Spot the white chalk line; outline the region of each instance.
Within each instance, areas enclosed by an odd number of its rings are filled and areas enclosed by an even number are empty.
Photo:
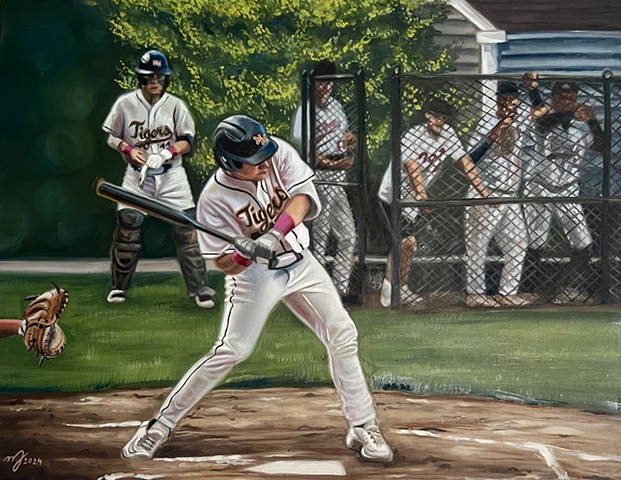
[[[112,480],[129,479],[150,480],[160,478],[165,476],[163,475],[155,474],[151,475],[147,474],[140,474],[120,472],[116,473],[107,474],[103,476],[98,478],[97,480]]]
[[[198,463],[202,462],[209,463],[214,463],[220,465],[249,465],[255,462],[250,459],[246,459],[241,455],[235,454],[233,455],[221,455],[207,456],[185,457],[161,457],[153,458],[154,461],[167,462],[177,462]]]
[[[140,426],[142,422],[138,421],[127,421],[125,422],[113,422],[109,423],[89,424],[75,424],[65,423],[62,425],[70,427],[90,429],[111,428],[116,428],[135,427]]]
[[[444,439],[458,442],[463,441],[484,444],[497,444],[504,445],[524,450],[535,451],[543,458],[548,467],[552,468],[557,476],[558,480],[569,480],[569,476],[558,462],[554,453],[554,449],[586,461],[604,461],[621,462],[621,456],[608,456],[588,454],[588,453],[567,449],[563,447],[553,446],[532,442],[504,442],[493,440],[454,435],[443,435],[428,431],[412,429],[396,429],[395,432],[399,434],[411,435],[411,434],[423,437],[431,437]]]
[[[279,460],[265,463],[245,469],[258,473],[297,475],[317,475],[346,476],[346,470],[340,461],[306,460]],[[152,460],[162,462],[211,463],[220,465],[245,466],[253,464],[255,460],[245,458],[241,455],[222,455],[187,457],[159,457]],[[83,424],[63,423],[64,426],[79,428],[94,429],[136,427],[141,425],[141,421],[125,421],[94,424]],[[159,478],[163,475],[148,475],[121,472],[105,474],[97,480],[119,480],[127,478],[132,478],[142,480],[149,480]]]
[[[284,460],[282,461],[271,462],[244,469],[246,470],[258,473],[263,473],[277,475],[288,475],[321,476],[325,475],[334,476],[346,476],[347,474],[343,464],[339,461],[324,461],[302,460],[294,460],[288,461]]]

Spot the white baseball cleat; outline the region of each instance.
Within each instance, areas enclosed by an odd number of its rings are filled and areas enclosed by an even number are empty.
[[[402,285],[400,288],[400,301],[402,305],[415,305],[424,302],[424,297],[415,293],[406,285]],[[387,308],[391,306],[391,297],[392,287],[390,281],[384,278],[380,292],[380,302],[381,306]]]
[[[195,295],[195,302],[198,307],[208,309],[215,307],[215,303],[211,298],[207,299],[202,299],[199,295]]]
[[[212,298],[215,294],[215,291],[209,287],[202,287],[194,296],[195,302],[198,307],[207,309],[215,307],[215,303]]]
[[[384,278],[382,282],[380,293],[380,302],[381,306],[386,308],[390,307],[391,303],[391,292],[392,290],[390,281],[388,279]]]
[[[361,458],[369,462],[388,463],[392,461],[393,457],[393,452],[383,437],[375,421],[367,423],[363,426],[351,426],[346,437],[346,446],[355,451],[359,452]]]
[[[156,451],[171,435],[171,429],[164,425],[160,422],[153,419],[143,423],[131,439],[125,445],[122,450],[122,457],[128,459],[151,459]]]
[[[108,303],[117,304],[124,303],[126,299],[125,296],[125,290],[113,289],[108,293],[107,300]]]

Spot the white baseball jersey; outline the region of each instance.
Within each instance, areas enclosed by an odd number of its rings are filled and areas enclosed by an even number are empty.
[[[532,165],[528,173],[530,181],[543,187],[552,194],[567,195],[577,195],[581,169],[584,161],[588,143],[592,142],[592,136],[586,124],[571,119],[567,129],[560,125],[556,126],[542,137],[540,145],[540,157]]]
[[[312,207],[307,221],[318,216],[321,206],[312,182],[314,175],[310,167],[303,162],[293,147],[279,138],[272,137],[279,147],[275,155],[269,161],[269,168],[267,177],[259,183],[238,179],[227,174],[221,169],[217,170],[208,181],[199,198],[197,212],[198,221],[209,225],[214,229],[233,237],[241,235],[252,238],[256,238],[270,229],[289,198],[297,194],[307,194],[312,201]],[[234,247],[226,242],[199,231],[199,242],[202,254],[208,258],[215,258],[223,252],[231,253]],[[309,246],[309,233],[304,223],[299,223],[285,238],[281,245],[282,250],[301,251]]]
[[[449,158],[460,159],[466,154],[460,139],[450,125],[444,125],[438,137],[434,138],[429,132],[426,124],[421,124],[407,130],[401,139],[401,167],[400,171],[401,181],[401,199],[415,200],[415,194],[409,174],[404,166],[406,161],[413,160],[418,163],[423,185],[426,189],[440,171],[442,164]],[[390,161],[388,167],[384,174],[378,192],[379,199],[389,205],[392,201],[392,169]],[[403,214],[412,221],[417,217],[418,209],[411,207],[404,207]]]
[[[165,92],[153,106],[146,100],[141,90],[138,89],[122,95],[116,100],[102,126],[105,132],[144,152],[145,159],[175,143],[178,137],[186,135],[195,137],[195,125],[187,106],[182,100]],[[128,164],[122,186],[135,193],[148,196],[165,202],[176,208],[184,210],[195,206],[186,174],[182,166],[182,155],[177,155],[165,163],[167,170],[163,175],[148,176],[143,189],[139,187],[140,174],[132,165]],[[129,208],[123,204],[118,208]]]
[[[324,266],[330,263],[330,257],[339,259],[332,263],[332,275],[341,295],[346,296],[354,263],[354,254],[357,241],[356,225],[345,189],[338,185],[321,184],[316,186],[324,210],[313,224],[313,246],[315,255]],[[335,160],[348,154],[345,138],[345,134],[348,130],[348,121],[342,104],[330,96],[324,107],[316,106],[316,153]],[[317,180],[332,182],[343,182],[347,180],[345,170],[336,170],[317,168],[315,172]],[[302,105],[301,104],[293,115],[291,141],[301,149],[302,141]],[[329,253],[329,244],[332,237],[336,239],[336,252]],[[307,121],[310,126],[310,105]]]
[[[211,350],[194,364],[172,390],[159,410],[158,420],[172,428],[200,402],[228,373],[233,367],[247,358],[253,351],[271,311],[281,300],[306,325],[314,332],[327,349],[331,374],[346,418],[351,425],[359,425],[375,418],[375,408],[358,355],[357,334],[355,324],[341,303],[339,295],[328,274],[306,247],[308,243],[308,235],[304,224],[299,224],[287,235],[284,247],[301,248],[302,259],[292,266],[278,270],[269,270],[265,264],[253,263],[239,274],[226,276],[224,305],[219,336]],[[319,212],[319,202],[312,182],[313,172],[301,159],[293,147],[279,139],[272,137],[279,145],[278,151],[269,161],[269,175],[259,183],[232,178],[220,169],[211,177],[200,196],[198,204],[198,219],[209,227],[234,236],[240,234],[253,237],[266,232],[283,209],[287,199],[298,194],[309,195],[312,205],[309,219]],[[233,249],[228,243],[199,232],[200,243],[205,257],[213,257]]]
[[[349,128],[348,120],[341,102],[330,96],[324,107],[316,106],[315,142],[316,146],[315,153],[328,157],[332,156],[337,157],[347,154],[347,144],[344,136]],[[292,143],[300,148],[302,144],[302,105],[299,105],[293,117],[291,139]],[[344,170],[338,170],[316,169],[317,180],[340,182],[346,182],[346,174]],[[313,128],[310,124],[310,105],[308,111],[309,118],[307,120],[309,128]]]
[[[495,142],[476,165],[478,174],[489,192],[495,196],[515,196],[519,194],[523,178],[523,169],[522,148],[529,130],[528,126],[530,114],[529,109],[522,103],[519,108],[517,117],[514,121],[503,133],[500,139]],[[486,115],[477,127],[477,133],[470,142],[473,149],[500,121],[494,111]],[[514,141],[508,141],[514,145],[508,150],[503,148],[502,136],[511,136]],[[481,196],[472,185],[468,193],[468,198],[475,198]]]
[[[432,137],[425,123],[411,128],[403,135],[401,143],[401,199],[414,198],[415,194],[408,173],[404,166],[406,161],[413,160],[417,162],[419,166],[423,185],[426,189],[439,172],[444,161],[451,158],[458,159],[463,157],[466,153],[460,140],[452,127],[445,125],[437,138]],[[388,167],[382,179],[377,197],[386,203],[392,203],[392,182],[391,163]]]
[[[558,125],[542,136],[539,147],[540,155],[532,164],[528,172],[528,180],[525,186],[524,195],[528,197],[549,197],[578,196],[580,192],[580,176],[588,145],[593,139],[587,125],[572,119],[567,126]],[[525,210],[531,244],[531,248],[542,248],[548,240],[550,234],[552,218],[556,217],[573,248],[581,250],[587,248],[594,242],[581,204],[525,204]]]

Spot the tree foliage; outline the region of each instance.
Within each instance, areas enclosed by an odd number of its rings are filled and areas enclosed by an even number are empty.
[[[110,30],[123,45],[136,51],[133,57],[120,59],[118,82],[125,89],[135,88],[133,68],[141,51],[150,48],[160,49],[168,55],[174,74],[170,91],[184,99],[193,111],[201,141],[193,162],[205,171],[213,165],[209,137],[219,119],[234,113],[244,113],[262,120],[270,131],[286,138],[289,133],[290,117],[300,98],[300,73],[321,58],[332,58],[342,71],[354,71],[361,67],[365,70],[367,103],[371,114],[368,120],[368,144],[371,152],[387,141],[389,129],[389,81],[393,65],[400,64],[404,71],[428,73],[443,71],[452,65],[453,55],[449,48],[433,45],[434,25],[442,21],[443,2],[413,0],[226,0],[91,0],[106,14]]]

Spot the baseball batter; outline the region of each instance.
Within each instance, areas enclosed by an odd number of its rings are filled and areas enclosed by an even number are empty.
[[[320,182],[330,182],[331,184],[318,183],[316,187],[322,206],[322,212],[312,224],[313,249],[315,254],[323,265],[332,264],[332,278],[341,296],[347,296],[353,266],[357,236],[354,218],[345,189],[341,186],[333,184],[347,182],[346,170],[352,167],[354,160],[353,150],[356,144],[356,136],[349,131],[349,124],[342,104],[332,96],[333,82],[316,80],[314,93],[316,117],[315,130],[315,169],[316,179]],[[301,147],[302,141],[302,105],[299,105],[293,117],[291,138],[292,144]],[[323,59],[314,66],[314,75],[332,75],[337,72],[334,63]],[[336,241],[336,251],[333,262],[329,262],[328,243],[332,235]]]
[[[439,173],[444,162],[450,158],[464,159],[466,153],[460,140],[453,128],[446,124],[453,112],[452,106],[440,99],[433,99],[425,106],[425,115],[426,123],[409,128],[401,138],[401,199],[423,201],[428,200],[427,188]],[[406,225],[404,229],[406,236],[401,242],[400,277],[400,298],[402,303],[415,304],[423,301],[423,297],[411,291],[408,284],[411,260],[417,249],[417,244],[412,230],[413,224],[420,211],[417,207],[404,207],[402,212]],[[392,185],[392,168],[390,163],[382,178],[378,193],[380,205],[383,210],[384,224],[390,217],[390,208],[393,196]],[[380,294],[380,303],[385,307],[390,306],[392,288],[390,280],[391,276],[392,258],[389,256]],[[464,171],[473,172],[472,167],[461,165]],[[389,233],[392,229],[389,222],[385,226]],[[420,213],[430,212],[426,209]]]
[[[108,135],[108,146],[120,152],[127,165],[122,185],[127,190],[162,201],[193,216],[195,206],[187,176],[182,164],[182,156],[192,150],[195,133],[195,125],[189,110],[182,100],[166,92],[171,73],[165,54],[151,49],[142,55],[136,70],[141,88],[120,96],[114,104],[103,124],[103,129]],[[111,250],[112,258],[112,288],[107,297],[108,303],[123,303],[142,251],[142,228],[144,213],[119,203],[117,214],[117,225]],[[209,308],[215,306],[212,297],[215,292],[206,285],[206,267],[201,257],[195,229],[185,226],[173,226],[173,238],[177,247],[177,256],[188,293],[200,307]]]
[[[313,172],[301,159],[293,147],[281,139],[270,137],[260,123],[249,117],[238,115],[224,119],[214,132],[214,154],[220,168],[212,175],[201,194],[198,206],[198,221],[233,237],[244,236],[249,240],[244,247],[234,247],[226,242],[201,232],[199,238],[203,255],[214,260],[216,266],[226,274],[224,306],[219,336],[211,350],[191,367],[170,393],[153,419],[144,423],[121,452],[125,458],[151,458],[157,449],[166,441],[179,423],[229,372],[234,366],[248,358],[254,349],[268,316],[278,302],[283,301],[299,319],[313,331],[326,347],[332,376],[346,418],[350,425],[346,439],[347,446],[358,451],[363,459],[376,462],[390,462],[393,454],[379,431],[374,404],[358,356],[357,333],[355,325],[340,301],[339,295],[328,274],[308,249],[309,235],[303,221],[315,218],[320,212],[320,202],[313,183]],[[271,271],[266,263],[277,254],[292,251],[298,252],[298,261],[285,268]]]
[[[580,176],[587,148],[601,150],[603,133],[591,107],[577,102],[578,86],[575,82],[555,82],[552,89],[552,107],[549,113],[537,120],[537,128],[541,136],[539,159],[526,171],[525,197],[577,197],[580,193]],[[570,281],[553,301],[557,303],[564,303],[576,300],[580,291],[585,289],[586,270],[588,265],[589,251],[593,239],[587,224],[582,205],[577,203],[532,203],[525,205],[526,218],[530,236],[531,247],[539,253],[548,241],[552,217],[556,217],[563,231],[574,250],[570,263]]]
[[[528,242],[528,235],[521,204],[486,205],[468,206],[465,213],[466,279],[466,295],[464,301],[467,306],[494,307],[512,305],[526,305],[531,302],[525,297],[517,295]],[[496,96],[496,110],[483,118],[477,129],[482,134],[473,136],[473,146],[480,142],[484,133],[492,130],[500,120],[509,119],[511,122],[496,141],[479,160],[476,165],[479,177],[489,193],[489,197],[517,197],[521,194],[523,175],[522,145],[529,129],[531,112],[520,100],[518,86],[512,82],[498,82]],[[498,294],[494,297],[486,295],[485,274],[485,264],[489,245],[493,237],[504,255],[504,264],[501,274]],[[472,186],[468,193],[468,198],[481,198],[480,193]]]

